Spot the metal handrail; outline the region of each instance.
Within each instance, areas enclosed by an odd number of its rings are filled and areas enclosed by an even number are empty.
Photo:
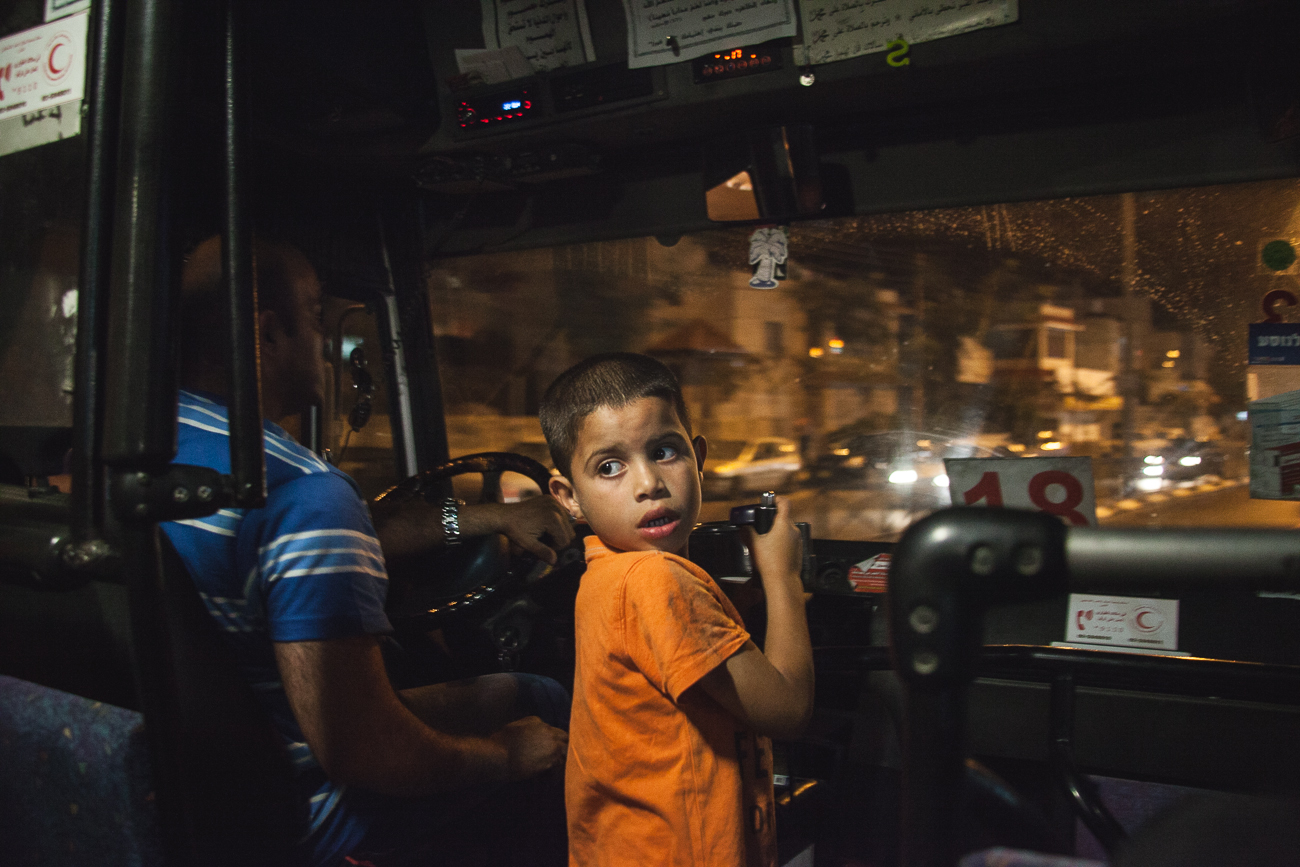
[[[87,203],[81,249],[73,401],[73,431],[71,513],[71,544],[63,556],[70,566],[85,567],[99,558],[106,547],[100,540],[103,534],[105,486],[100,459],[103,406],[103,362],[106,342],[107,278],[111,268],[113,211],[120,76],[120,25],[119,0],[102,0],[92,6],[91,65],[86,99]]]
[[[224,67],[225,155],[225,221],[223,255],[230,324],[229,442],[234,505],[253,509],[265,505],[266,489],[258,346],[258,313],[251,228],[244,195],[244,107],[240,37],[241,0],[227,0]]]

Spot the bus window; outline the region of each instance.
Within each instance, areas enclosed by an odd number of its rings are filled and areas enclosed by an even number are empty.
[[[1259,302],[1270,289],[1295,287],[1294,268],[1272,271],[1260,259],[1267,243],[1300,237],[1300,183],[1290,180],[844,218],[792,224],[786,277],[771,291],[750,286],[749,228],[724,228],[671,239],[639,238],[439,260],[429,276],[431,305],[453,454],[536,440],[539,397],[556,374],[587,354],[615,350],[642,351],[664,360],[681,379],[696,430],[734,453],[726,462],[757,461],[759,438],[781,438],[795,445],[798,471],[775,479],[821,539],[891,539],[919,516],[950,503],[944,456],[1091,457],[1102,526],[1296,526],[1300,505],[1248,498],[1248,400],[1293,388],[1285,368],[1246,369],[1246,325],[1264,318]],[[721,498],[706,502],[702,520],[718,520],[753,492],[718,484]]]
[[[43,481],[66,471],[64,456],[71,442],[73,369],[82,220],[84,216],[86,175],[85,136],[76,135],[36,146],[30,132],[39,125],[62,124],[65,116],[81,110],[79,102],[61,104],[57,110],[6,115],[0,122],[0,187],[4,192],[0,208],[0,324],[0,482]],[[9,10],[0,30],[2,36],[41,25],[41,4],[22,3]]]

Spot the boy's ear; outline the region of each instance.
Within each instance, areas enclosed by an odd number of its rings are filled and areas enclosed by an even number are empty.
[[[576,520],[585,522],[571,482],[563,476],[551,476],[549,483],[549,492],[571,515]]]
[[[697,465],[697,471],[702,472],[706,458],[707,450],[707,444],[704,436],[696,436],[692,441],[692,445],[695,453]]]

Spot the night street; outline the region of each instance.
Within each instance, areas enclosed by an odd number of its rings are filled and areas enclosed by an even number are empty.
[[[1189,487],[1165,491],[1118,503],[1106,501],[1099,504],[1100,525],[1104,527],[1261,527],[1300,528],[1300,502],[1249,499],[1246,484],[1232,484],[1217,490],[1198,490]],[[833,490],[810,488],[789,493],[796,521],[810,521],[815,538],[847,540],[895,540],[912,521],[925,515],[928,510],[908,508],[905,500],[892,491],[875,489]],[[700,521],[726,520],[731,506],[757,501],[757,496],[741,500],[704,502]]]

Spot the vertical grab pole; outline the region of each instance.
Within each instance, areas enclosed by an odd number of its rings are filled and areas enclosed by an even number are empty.
[[[420,204],[411,194],[394,194],[381,202],[382,247],[396,309],[404,360],[419,360],[406,366],[407,384],[411,410],[412,440],[407,442],[404,459],[408,461],[412,443],[417,472],[447,462],[449,452],[444,413],[444,399],[429,314],[423,265],[424,245]]]
[[[225,146],[225,227],[223,248],[224,272],[227,282],[231,349],[229,421],[231,467],[235,506],[254,508],[264,505],[266,496],[264,450],[259,369],[258,303],[254,278],[254,253],[243,193],[243,113],[242,60],[240,53],[241,0],[227,0],[224,69]]]
[[[169,222],[175,156],[177,58],[186,35],[180,5],[172,0],[139,0],[122,4],[120,108],[113,204],[111,275],[104,356],[102,360],[104,391],[101,460],[116,472],[109,496],[130,505],[121,483],[163,470],[175,455],[177,416],[174,342],[171,327],[179,257]],[[175,699],[176,687],[171,645],[165,627],[156,525],[141,521],[120,527],[121,571],[128,583],[130,627],[138,694],[150,748],[151,774],[158,809],[164,861],[171,866],[193,864],[184,767],[178,758],[183,742]],[[148,517],[148,506],[141,502],[134,513]]]
[[[170,0],[142,0],[124,7],[120,129],[113,212],[112,259],[106,356],[102,457],[106,463],[125,472],[156,470],[166,466],[175,455],[177,417],[174,343],[170,338],[179,254],[168,219],[176,154],[175,108],[178,77],[175,72],[180,34],[179,7]]]
[[[112,263],[112,219],[121,47],[118,36],[119,0],[101,0],[92,7],[91,70],[87,98],[87,213],[81,250],[73,405],[73,432],[71,518],[73,546],[65,552],[65,560],[72,566],[89,566],[108,550],[103,543],[105,482],[101,462],[101,425],[104,403],[103,361],[107,323],[106,287]]]

